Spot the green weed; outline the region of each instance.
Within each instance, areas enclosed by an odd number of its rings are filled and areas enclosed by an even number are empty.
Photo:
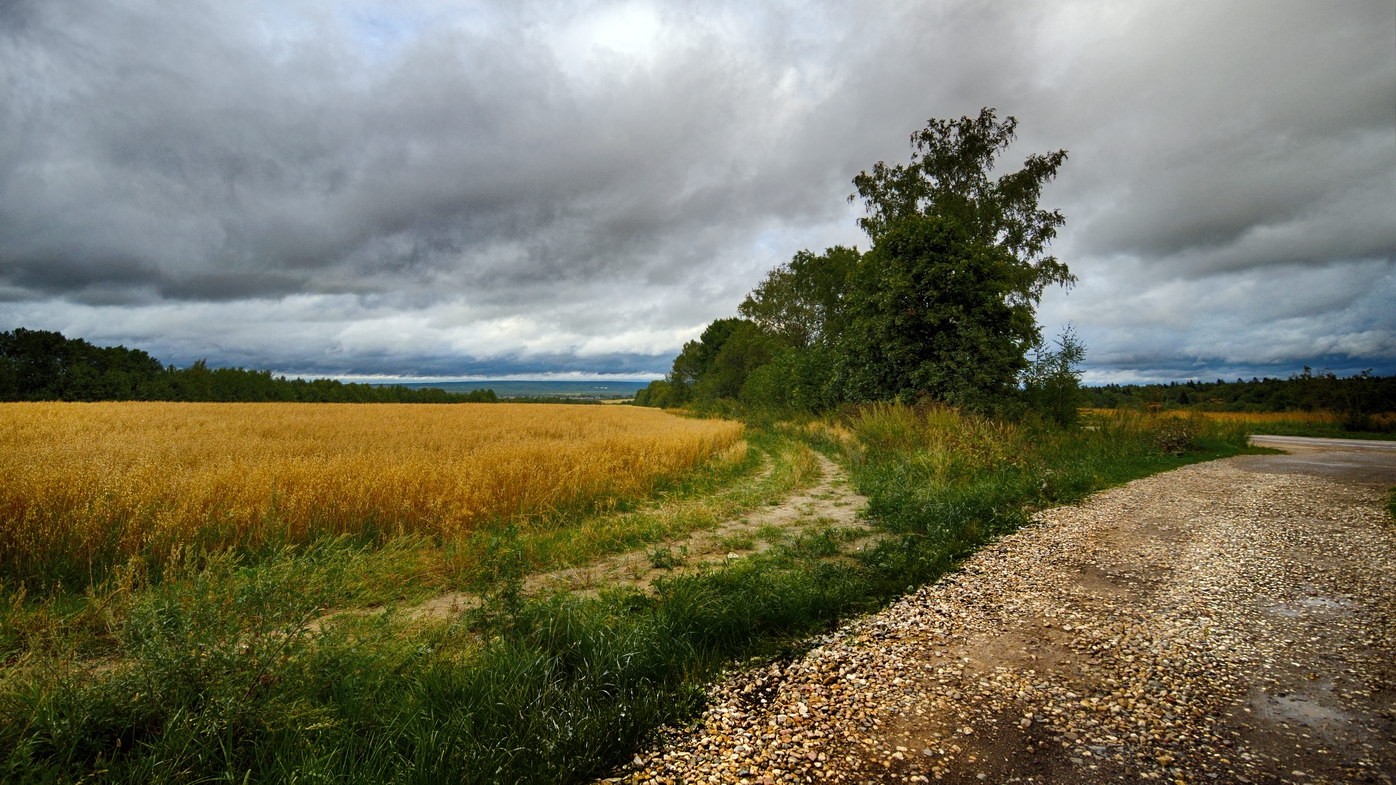
[[[756,546],[755,538],[747,535],[731,535],[719,538],[718,544],[721,549],[731,552],[734,551],[740,551],[753,550]]]

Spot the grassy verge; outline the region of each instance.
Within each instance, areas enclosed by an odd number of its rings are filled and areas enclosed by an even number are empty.
[[[1396,440],[1396,432],[1382,431],[1348,430],[1335,423],[1282,420],[1275,420],[1248,425],[1248,430],[1253,435],[1269,435],[1368,440]]]
[[[621,589],[593,597],[524,598],[516,588],[535,564],[524,546],[481,551],[482,571],[494,581],[485,606],[453,619],[421,622],[387,612],[315,626],[311,620],[352,592],[364,573],[336,544],[279,550],[252,564],[225,555],[174,569],[162,583],[130,591],[98,612],[114,643],[113,660],[93,665],[53,626],[47,640],[33,640],[0,674],[0,781],[92,781],[577,782],[603,774],[630,753],[657,725],[691,716],[701,705],[701,686],[732,659],[772,653],[944,573],[985,541],[1023,524],[1030,509],[1071,500],[1110,484],[1243,449],[1244,431],[1213,423],[1177,425],[1139,418],[1102,418],[1075,432],[1005,425],[937,409],[879,407],[852,414],[841,422],[786,431],[842,459],[870,501],[869,514],[892,536],[853,559],[836,559],[838,531],[815,531],[723,566],[660,581],[652,593]],[[539,530],[538,553],[566,547]]]

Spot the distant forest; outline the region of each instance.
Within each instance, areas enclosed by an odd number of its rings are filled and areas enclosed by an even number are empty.
[[[1082,388],[1079,392],[1083,406],[1094,408],[1148,408],[1246,412],[1323,411],[1342,413],[1373,414],[1396,409],[1396,376],[1374,376],[1366,372],[1343,379],[1328,371],[1316,371],[1306,366],[1302,372],[1287,379],[1270,378],[1245,380],[1205,382],[1194,381],[1144,385],[1109,385]]]
[[[263,371],[234,368],[209,368],[203,359],[184,369],[165,365],[144,351],[121,346],[99,347],[79,338],[67,338],[60,333],[19,328],[11,332],[0,332],[0,401],[109,401],[122,400],[240,402],[446,403],[495,402],[498,396],[490,389],[451,394],[435,388],[411,389],[407,387],[344,383],[330,379],[289,379]]]

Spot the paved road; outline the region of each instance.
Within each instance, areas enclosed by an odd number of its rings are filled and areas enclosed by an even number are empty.
[[[1287,455],[1267,456],[1246,456],[1236,459],[1236,465],[1244,470],[1268,473],[1307,473],[1337,478],[1345,481],[1358,483],[1396,485],[1396,441],[1386,441],[1258,435],[1251,438],[1255,445],[1285,450]]]

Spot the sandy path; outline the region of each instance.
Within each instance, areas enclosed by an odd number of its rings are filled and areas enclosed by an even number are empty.
[[[1047,510],[1031,526],[979,552],[959,573],[839,630],[799,660],[736,675],[713,689],[713,703],[695,728],[676,732],[615,779],[627,782],[1094,782],[1390,783],[1396,762],[1396,530],[1384,509],[1386,491],[1396,480],[1396,452],[1384,447],[1290,443],[1294,456],[1248,456],[1191,466],[1098,494],[1080,505]]]
[[[868,500],[854,491],[843,469],[822,455],[814,453],[821,473],[818,481],[775,505],[765,506],[711,528],[642,548],[608,556],[584,565],[529,575],[523,588],[527,595],[557,591],[591,592],[622,585],[649,587],[655,578],[695,571],[705,566],[765,550],[773,543],[769,534],[776,530],[781,536],[793,536],[813,526],[832,526],[868,529],[868,537],[844,544],[845,551],[865,546],[876,535],[858,515]],[[454,591],[398,611],[403,617],[419,619],[448,618],[480,604],[479,594]],[[378,612],[374,610],[340,611],[327,617]],[[668,558],[660,559],[655,555],[662,550]]]

